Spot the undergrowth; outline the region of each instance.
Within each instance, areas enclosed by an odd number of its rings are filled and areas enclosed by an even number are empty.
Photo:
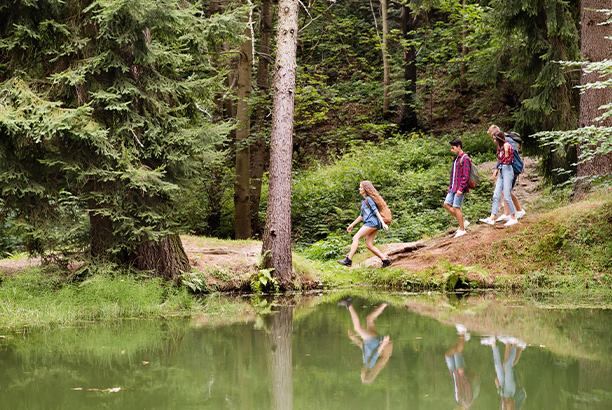
[[[177,287],[158,278],[150,279],[139,278],[132,273],[99,272],[81,280],[68,280],[54,269],[30,268],[17,274],[1,276],[0,297],[0,326],[13,326],[25,323],[32,325],[67,324],[81,321],[104,320],[122,318],[147,317],[188,312],[198,306],[197,300],[190,295],[185,287]]]

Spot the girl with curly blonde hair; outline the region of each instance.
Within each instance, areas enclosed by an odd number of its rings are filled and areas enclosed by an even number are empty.
[[[337,262],[348,267],[352,266],[352,259],[358,248],[360,239],[366,237],[366,247],[382,260],[382,267],[390,266],[392,262],[382,254],[380,250],[374,246],[374,240],[377,232],[381,228],[385,230],[389,229],[381,214],[382,213],[386,215],[390,218],[390,211],[386,203],[374,187],[370,181],[361,181],[359,188],[359,192],[364,198],[361,205],[361,212],[359,217],[346,228],[349,233],[357,223],[362,221],[365,223],[354,236],[349,254],[345,259]]]

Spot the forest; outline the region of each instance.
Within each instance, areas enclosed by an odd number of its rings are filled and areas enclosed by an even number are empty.
[[[125,268],[176,281],[191,268],[179,235],[263,240],[263,259],[282,287],[292,287],[292,248],[318,253],[326,246],[344,245],[341,234],[354,218],[359,199],[359,180],[371,180],[394,211],[394,226],[382,241],[414,241],[446,230],[452,220],[440,214],[452,159],[447,141],[460,136],[475,164],[494,160],[495,147],[485,130],[493,123],[522,135],[524,155],[541,158],[540,169],[550,187],[563,187],[574,200],[610,182],[612,167],[612,13],[606,0],[402,0],[396,1],[310,0],[206,1],[186,0],[4,0],[0,7],[0,256],[26,252],[65,269],[76,260],[92,272],[97,263],[114,263]],[[476,188],[465,211],[469,216],[486,215],[492,188],[490,180]]]

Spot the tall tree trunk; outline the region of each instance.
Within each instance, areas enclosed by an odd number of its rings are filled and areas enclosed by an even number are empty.
[[[263,241],[262,252],[266,260],[266,267],[274,269],[273,274],[281,287],[290,287],[293,277],[291,246],[291,180],[293,143],[292,139],[294,116],[294,105],[296,74],[296,56],[299,4],[297,0],[279,0],[279,9],[276,62],[273,84],[274,89],[273,118],[272,122],[270,156],[270,176],[267,215]]]
[[[388,58],[388,34],[389,30],[387,12],[387,0],[380,0],[381,6],[382,32],[382,49],[383,71],[383,116],[388,115],[390,104],[389,91],[390,81],[390,70]]]
[[[612,40],[606,37],[612,36],[612,25],[599,24],[606,21],[606,14],[596,11],[610,8],[609,0],[581,0],[581,52],[583,60],[591,62],[598,62],[612,57]],[[612,102],[612,87],[608,87],[600,89],[588,89],[580,96],[580,104],[579,123],[580,127],[593,126],[612,126],[612,117],[602,122],[594,120],[603,113],[600,109],[601,106]],[[587,178],[592,176],[603,175],[612,173],[612,154],[595,156],[591,161],[578,163],[577,174],[579,178]],[[597,72],[589,73],[582,72],[581,85],[598,81],[605,80]],[[578,180],[574,190],[577,198],[589,190],[589,184],[584,181]],[[585,147],[578,145],[578,158]]]
[[[293,313],[292,307],[285,306],[270,318],[270,326],[267,341],[269,383],[270,389],[271,404],[270,408],[273,410],[293,410],[292,360],[292,335]]]
[[[262,179],[265,169],[266,155],[267,149],[265,135],[267,128],[266,126],[267,106],[266,102],[260,102],[257,107],[256,112],[256,133],[254,141],[251,146],[251,218],[252,234],[256,235],[261,233],[261,228],[259,220],[259,209],[261,193]],[[266,101],[269,93],[269,66],[271,59],[270,52],[270,48],[272,21],[272,0],[262,0],[261,25],[259,43],[259,53],[257,73],[257,86],[260,101]]]
[[[179,235],[175,234],[167,236],[158,243],[154,243],[150,241],[145,241],[138,246],[137,253],[137,268],[143,270],[149,270],[153,272],[155,276],[160,276],[177,282],[181,273],[190,271],[189,261],[183,247]]]
[[[415,62],[416,60],[416,51],[412,42],[414,37],[413,30],[416,30],[416,16],[412,16],[411,9],[407,6],[403,6],[401,14],[401,25],[402,33],[407,45],[404,51],[404,81],[406,85],[403,101],[403,106],[400,124],[400,129],[405,132],[413,130],[418,128],[418,123],[416,113],[416,88],[417,74]]]
[[[111,246],[113,242],[113,227],[112,220],[108,217],[96,214],[95,211],[89,211],[88,213],[90,224],[90,232],[89,237],[90,249],[90,253],[93,258],[103,257],[104,259],[108,254],[108,250]],[[89,201],[88,205],[89,209],[94,210],[100,207],[93,201]]]
[[[248,105],[251,93],[252,42],[250,25],[245,30],[246,39],[240,47],[239,53],[237,87],[237,125],[235,142],[236,152],[235,183],[234,196],[235,228],[235,239],[248,239],[251,235],[250,200],[250,149],[247,141],[250,134],[250,114]]]

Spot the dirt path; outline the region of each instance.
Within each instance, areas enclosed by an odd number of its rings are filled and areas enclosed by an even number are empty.
[[[515,188],[515,193],[527,210],[527,214],[519,224],[507,229],[496,229],[473,222],[467,229],[469,233],[459,239],[452,239],[455,230],[449,230],[445,235],[441,235],[426,242],[401,243],[387,244],[383,248],[393,262],[393,266],[399,267],[414,271],[425,269],[434,265],[441,259],[447,260],[452,263],[468,266],[476,263],[473,250],[491,242],[494,237],[498,239],[501,232],[511,233],[530,222],[529,203],[539,196],[538,188],[541,177],[536,173],[537,160],[525,157],[525,170]],[[191,265],[199,271],[216,267],[221,271],[230,271],[243,277],[253,270],[258,260],[258,256],[261,252],[261,244],[235,245],[230,246],[211,239],[188,236],[182,236],[183,244]],[[0,261],[0,272],[12,273],[28,267],[41,265],[40,258]],[[479,165],[480,175],[490,175],[496,163],[490,162]],[[380,259],[373,257],[361,263],[360,266],[380,266]]]
[[[427,241],[388,244],[382,247],[383,250],[393,262],[393,267],[400,267],[412,271],[417,271],[425,269],[437,264],[438,260],[446,260],[453,264],[468,266],[476,264],[478,257],[482,252],[475,251],[499,238],[505,233],[512,233],[529,224],[534,215],[530,214],[529,203],[535,200],[540,195],[539,186],[541,178],[536,169],[538,160],[524,157],[525,169],[513,191],[528,214],[519,223],[511,228],[503,228],[503,224],[497,224],[495,228],[473,221],[467,229],[468,233],[460,238],[453,239],[456,228],[450,229],[444,234]],[[489,162],[479,165],[479,174],[484,175],[491,175],[497,162]],[[370,257],[360,265],[367,266],[380,266],[380,260],[376,257]]]

